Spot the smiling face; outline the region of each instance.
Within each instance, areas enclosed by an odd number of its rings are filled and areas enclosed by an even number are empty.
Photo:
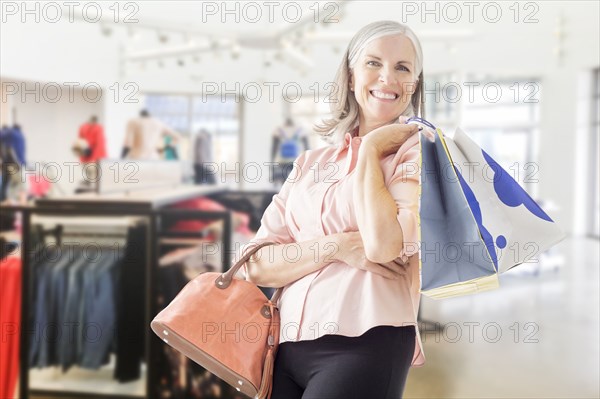
[[[374,40],[366,45],[351,72],[350,86],[359,105],[359,123],[361,135],[375,128],[392,122],[400,116],[410,104],[411,97],[416,88],[415,59],[415,50],[410,40],[404,35],[399,34],[382,37]]]

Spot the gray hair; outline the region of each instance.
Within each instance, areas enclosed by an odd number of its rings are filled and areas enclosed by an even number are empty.
[[[418,76],[417,86],[411,98],[409,105],[402,115],[409,116],[424,116],[423,69],[423,55],[419,39],[408,26],[394,21],[376,21],[365,26],[357,32],[351,40],[345,52],[344,56],[335,76],[335,80],[330,97],[331,101],[330,106],[332,117],[322,121],[322,125],[315,125],[315,131],[322,135],[329,143],[340,144],[343,140],[345,133],[356,127],[359,119],[359,106],[353,94],[349,89],[349,83],[350,74],[367,44],[376,39],[386,36],[401,34],[405,35],[412,43],[416,53],[413,77]]]

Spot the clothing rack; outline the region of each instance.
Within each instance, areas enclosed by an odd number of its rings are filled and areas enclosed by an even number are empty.
[[[183,210],[163,209],[170,204],[163,194],[157,203],[138,201],[125,201],[121,203],[113,198],[104,205],[99,197],[88,203],[78,202],[74,196],[72,201],[63,199],[56,201],[47,200],[39,201],[35,207],[12,207],[9,212],[22,212],[22,293],[21,310],[24,322],[20,332],[20,365],[19,398],[27,399],[32,396],[48,398],[123,398],[142,397],[151,398],[155,397],[155,385],[157,381],[156,359],[158,351],[163,344],[161,340],[152,334],[149,326],[152,319],[158,312],[156,301],[157,291],[157,274],[159,247],[159,239],[165,237],[203,238],[201,232],[171,232],[163,231],[162,226],[167,220],[178,219],[201,219],[222,220],[223,224],[222,246],[223,245],[222,257],[224,268],[229,268],[231,257],[230,253],[232,224],[230,211],[220,212],[209,212],[194,210]],[[147,220],[147,236],[145,278],[144,307],[143,312],[146,329],[144,336],[144,362],[146,366],[145,394],[136,396],[61,390],[29,389],[29,335],[26,323],[32,307],[31,274],[31,262],[30,255],[33,248],[29,238],[36,228],[32,224],[33,216],[57,216],[63,218],[79,217],[136,216]],[[53,229],[44,229],[43,234],[53,236],[58,241],[62,239],[63,227],[57,226]],[[195,197],[219,190],[213,188],[200,193],[196,192]],[[193,190],[187,189],[185,195],[189,198],[194,195]],[[182,201],[181,196],[173,195],[173,202]]]

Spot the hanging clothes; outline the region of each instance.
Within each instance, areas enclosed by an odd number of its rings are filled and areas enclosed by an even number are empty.
[[[147,257],[147,228],[143,225],[130,227],[127,234],[127,243],[123,260],[123,267],[118,267],[118,274],[119,288],[117,294],[117,324],[118,328],[116,335],[117,360],[114,374],[114,378],[121,382],[128,382],[141,378],[141,362],[144,356],[144,341],[143,337],[147,328],[144,312],[140,310],[145,309],[146,281],[144,277],[146,273]]]
[[[109,355],[113,351],[117,309],[115,302],[115,292],[118,287],[116,273],[123,254],[115,248],[102,247],[94,258],[77,247],[63,246],[52,248],[43,248],[39,262],[33,265],[33,313],[30,323],[31,336],[30,341],[29,363],[31,367],[41,368],[59,366],[65,373],[73,366],[95,370],[109,363]]]
[[[13,398],[18,378],[19,370],[19,328],[21,321],[21,258],[10,256],[0,261],[0,326],[2,326],[2,338],[0,341],[0,398]]]

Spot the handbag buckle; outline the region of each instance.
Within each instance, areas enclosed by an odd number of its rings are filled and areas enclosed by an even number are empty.
[[[220,274],[215,281],[215,284],[217,288],[223,289],[228,288],[231,282],[232,281],[224,278],[224,274]]]
[[[266,318],[270,319],[272,315],[270,309],[268,305],[264,305],[261,310],[261,314]]]

